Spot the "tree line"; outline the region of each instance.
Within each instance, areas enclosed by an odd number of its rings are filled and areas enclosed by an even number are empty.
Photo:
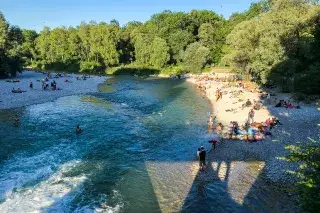
[[[9,60],[15,58],[20,59],[19,63],[45,69],[55,69],[77,71],[97,72],[121,65],[133,65],[161,69],[169,66],[185,64],[186,71],[199,73],[204,66],[219,63],[227,47],[226,38],[236,24],[254,17],[260,13],[261,2],[251,5],[249,10],[243,13],[236,13],[228,20],[212,11],[206,10],[193,10],[188,13],[182,12],[172,12],[167,10],[153,16],[144,23],[133,21],[121,27],[117,20],[112,20],[108,23],[91,21],[87,23],[83,22],[77,27],[60,27],[52,29],[46,27],[40,32],[22,29],[16,26],[9,25],[1,13],[0,19],[0,52],[8,58],[1,62],[1,76],[7,75],[18,67],[9,67]],[[193,65],[194,60],[197,66]]]
[[[259,82],[265,84],[270,82],[280,85],[284,91],[295,91],[315,94],[320,91],[318,69],[320,68],[318,51],[320,42],[319,21],[319,8],[316,0],[263,0],[252,4],[248,10],[241,13],[234,13],[227,19],[210,10],[193,10],[187,13],[166,11],[152,15],[150,19],[144,23],[133,21],[121,27],[117,20],[112,20],[108,23],[91,21],[87,23],[83,22],[75,27],[60,27],[52,29],[46,27],[39,33],[32,30],[21,29],[16,26],[9,25],[1,13],[0,18],[0,76],[4,77],[19,70],[21,66],[31,66],[46,70],[63,70],[73,72],[86,72],[99,73],[106,71],[110,73],[123,68],[147,68],[161,72],[188,72],[199,73],[213,66],[230,66],[234,71],[244,74],[249,74]]]

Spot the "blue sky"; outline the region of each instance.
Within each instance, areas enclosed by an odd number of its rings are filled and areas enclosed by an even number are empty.
[[[121,25],[133,20],[144,22],[149,19],[152,14],[161,12],[166,9],[174,11],[189,11],[193,9],[205,9],[212,10],[228,18],[234,12],[246,10],[254,0],[160,0],[156,1],[148,0],[0,0],[0,9],[4,14],[6,18],[11,24],[20,26],[22,28],[34,29],[38,31],[42,29],[45,25],[50,27],[65,26],[76,26],[82,21],[87,21],[94,20],[98,22],[103,21],[108,22],[112,19],[117,19]]]

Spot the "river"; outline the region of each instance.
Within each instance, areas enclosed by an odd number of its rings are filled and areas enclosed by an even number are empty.
[[[209,149],[208,139],[213,137],[207,131],[207,122],[211,106],[207,100],[201,96],[191,84],[183,81],[153,78],[144,79],[124,76],[109,79],[108,82],[99,86],[100,92],[84,95],[64,97],[51,102],[15,109],[0,111],[0,212],[137,212],[141,213],[164,212],[226,212],[254,212],[261,202],[238,205],[227,191],[227,181],[219,181],[215,184],[206,183],[194,184],[198,168],[195,156],[197,148],[202,145]],[[12,118],[15,113],[21,117],[21,125],[17,128],[12,125]],[[75,128],[78,123],[84,131],[80,136],[75,134]]]

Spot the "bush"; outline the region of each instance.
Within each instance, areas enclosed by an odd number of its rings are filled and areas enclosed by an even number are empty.
[[[320,79],[320,63],[316,63],[316,64],[310,66],[309,69],[307,69],[305,73],[296,75],[295,77],[295,81],[294,86],[295,91],[298,91],[305,94],[312,95],[320,94],[320,83],[319,85]]]
[[[290,151],[290,154],[283,159],[290,162],[300,163],[299,169],[295,172],[290,170],[290,173],[295,175],[301,181],[298,184],[303,208],[309,212],[318,212],[320,204],[320,143],[314,140],[310,139],[307,143],[298,143],[294,145],[287,146],[286,149]]]
[[[294,93],[292,96],[293,99],[297,101],[304,101],[308,98],[307,97],[305,94],[298,92],[299,93]]]
[[[134,75],[143,76],[147,76],[160,73],[160,70],[150,67],[140,67],[132,65],[125,65],[127,66],[122,66],[110,68],[105,70],[106,74],[111,75]]]
[[[183,67],[182,65],[176,65],[178,66],[171,65],[173,66],[169,66],[161,70],[160,73],[166,75],[175,74],[173,75],[182,74],[184,72]]]
[[[91,61],[85,61],[80,63],[80,72],[87,72],[96,73],[103,70],[104,69],[103,64],[102,66],[99,62]]]

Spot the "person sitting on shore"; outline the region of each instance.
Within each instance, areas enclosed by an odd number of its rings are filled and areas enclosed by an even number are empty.
[[[295,107],[290,101],[289,99],[288,101],[284,106],[285,108],[290,109],[295,108]]]
[[[264,134],[260,132],[256,132],[254,135],[255,142],[256,141],[263,140],[264,138]]]
[[[269,130],[270,130],[274,127],[278,125],[282,125],[283,124],[279,121],[280,120],[274,117],[272,118],[272,122],[270,122]]]
[[[235,120],[233,123],[233,132],[235,135],[239,135],[238,134],[239,127],[237,122]]]
[[[254,100],[254,102],[253,109],[256,110],[260,110],[261,108],[261,104],[257,101]]]
[[[280,100],[275,106],[276,107],[284,107],[285,104],[284,100]]]
[[[248,107],[252,106],[252,102],[248,99],[247,100],[242,106],[242,109],[246,108],[244,107]]]
[[[229,139],[231,139],[233,134],[233,131],[234,125],[232,120],[228,126],[228,129]]]
[[[238,132],[240,136],[241,136],[243,140],[247,140],[247,131],[244,125],[241,125],[241,126]]]
[[[19,87],[16,91],[13,87],[12,93],[21,93],[26,91],[22,91]]]
[[[223,127],[222,123],[218,123],[218,124],[215,129],[216,131],[216,133],[220,134],[222,131]]]
[[[56,82],[54,80],[52,83],[51,81],[51,86],[52,90],[56,90]]]
[[[44,90],[50,89],[49,88],[49,84],[48,83],[44,83]]]
[[[76,130],[76,134],[81,134],[82,132],[82,130],[79,125],[77,125]]]

